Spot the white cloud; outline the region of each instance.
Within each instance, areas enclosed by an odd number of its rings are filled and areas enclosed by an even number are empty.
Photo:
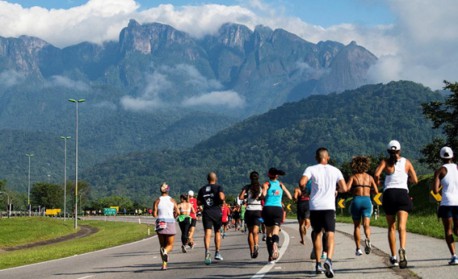
[[[183,106],[222,106],[227,107],[232,109],[236,108],[240,108],[244,106],[245,102],[243,98],[235,91],[215,91],[217,92],[212,92],[204,94],[199,96],[195,96],[188,98],[183,101]]]
[[[326,28],[308,23],[299,18],[285,16],[284,8],[276,6],[270,6],[261,0],[239,1],[240,5],[231,6],[211,4],[196,6],[176,6],[168,4],[142,10],[135,0],[90,0],[81,6],[68,9],[46,9],[38,7],[26,8],[0,0],[0,37],[27,35],[37,36],[59,47],[86,41],[99,43],[108,40],[117,40],[120,30],[127,25],[129,19],[133,18],[141,23],[158,22],[171,25],[196,37],[201,37],[207,34],[214,34],[223,23],[232,22],[245,25],[252,29],[257,25],[265,25],[274,29],[281,28],[296,34],[306,40],[314,43],[327,40],[332,40],[347,44],[354,40],[380,58],[380,62],[371,72],[375,82],[390,78],[414,80],[436,88],[440,87],[443,79],[454,80],[457,70],[458,53],[456,49],[458,42],[458,33],[456,29],[458,25],[458,7],[455,0],[418,0],[408,1],[386,0],[397,18],[394,24],[369,27],[344,23]]]
[[[57,76],[52,76],[50,82],[49,80],[46,84],[47,87],[63,87],[75,90],[82,91],[89,91],[90,87],[89,85],[82,81],[75,81],[67,77],[63,76],[55,75]]]
[[[185,64],[180,64],[173,66],[161,66],[157,68],[150,74],[146,74],[146,84],[140,95],[136,97],[130,96],[123,96],[120,101],[122,107],[127,110],[140,111],[149,111],[154,109],[177,105],[170,102],[166,95],[170,91],[175,91],[174,84],[171,80],[180,79],[183,83],[188,85],[189,90],[182,94],[181,99],[178,103],[183,106],[196,106],[200,105],[215,106],[224,106],[230,108],[239,107],[243,106],[244,102],[242,98],[235,92],[231,91],[222,91],[223,86],[217,80],[205,78],[194,66]],[[198,96],[188,97],[195,94],[201,94]]]
[[[24,75],[20,73],[13,70],[7,70],[0,73],[0,85],[4,86],[5,87],[11,87],[16,85],[24,81]]]

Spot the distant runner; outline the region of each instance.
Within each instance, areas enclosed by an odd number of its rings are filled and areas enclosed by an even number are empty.
[[[324,271],[319,258],[315,255],[316,261],[315,272],[318,274],[325,272],[325,276],[330,278],[334,277],[334,272],[332,266],[332,259],[334,251],[335,215],[335,201],[336,191],[343,192],[347,192],[347,187],[343,176],[340,170],[335,167],[328,164],[330,157],[327,149],[323,147],[316,150],[316,157],[317,164],[306,168],[299,183],[300,187],[304,190],[309,180],[313,181],[312,182],[310,200],[310,217],[312,228],[312,238],[315,254],[320,255],[322,248],[322,239],[323,229],[327,237],[327,258],[324,263]]]
[[[178,208],[176,203],[168,194],[170,187],[164,182],[160,187],[161,196],[154,202],[153,209],[153,215],[156,219],[156,230],[158,237],[160,245],[160,252],[162,260],[162,270],[166,270],[169,259],[168,253],[172,251],[173,247],[174,240],[176,232],[175,223],[175,219],[178,214]]]
[[[229,221],[229,217],[231,213],[231,211],[229,207],[224,200],[223,203],[221,210],[222,210],[222,236],[223,240],[225,238],[228,227]]]
[[[458,235],[458,166],[452,161],[454,156],[453,151],[450,147],[443,147],[440,151],[440,156],[444,165],[435,172],[433,190],[435,194],[439,193],[442,184],[442,198],[438,212],[438,216],[442,219],[445,235],[445,239],[451,255],[450,265],[458,265],[458,259],[456,253],[453,234]]]
[[[311,179],[307,184],[303,191],[300,187],[296,187],[294,191],[293,198],[296,202],[297,210],[297,218],[299,225],[300,243],[305,246],[304,238],[306,235],[307,230],[310,226],[310,211],[309,204],[310,196],[309,198],[311,187]]]
[[[351,206],[351,212],[354,225],[354,238],[356,246],[355,256],[361,256],[362,252],[360,248],[361,235],[360,228],[362,218],[363,222],[364,232],[366,237],[365,242],[365,253],[370,254],[372,248],[370,238],[371,233],[370,228],[370,220],[373,208],[370,194],[372,193],[378,194],[377,186],[372,176],[366,173],[370,166],[370,158],[362,156],[357,156],[352,159],[351,166],[353,174],[348,180],[347,185],[349,191],[353,190],[353,195],[354,195]]]
[[[192,203],[192,206],[194,210],[194,213],[193,210],[190,214],[191,219],[191,224],[189,230],[189,236],[188,245],[192,250],[194,247],[194,238],[193,238],[197,221],[197,213],[198,211],[197,200],[194,196],[194,191],[190,190],[188,192],[188,200],[191,205]]]
[[[178,217],[179,225],[181,232],[181,238],[182,244],[181,248],[183,253],[187,253],[186,247],[189,243],[189,231],[191,224],[192,220],[190,216],[191,213],[195,213],[193,206],[188,201],[188,195],[184,194],[183,193],[180,197],[180,204],[178,204],[179,215]]]
[[[259,226],[261,225],[262,207],[260,198],[262,193],[261,188],[259,181],[259,175],[256,171],[250,172],[250,177],[251,183],[243,187],[239,195],[239,199],[244,200],[246,197],[247,203],[245,215],[245,221],[248,228],[248,241],[250,252],[251,258],[257,258],[259,251]]]
[[[262,217],[266,226],[266,230],[267,236],[266,241],[268,253],[269,254],[268,261],[273,264],[279,257],[279,236],[280,226],[283,219],[282,198],[284,192],[290,200],[292,197],[287,188],[277,179],[281,175],[285,175],[284,171],[271,168],[268,172],[269,181],[264,183],[262,189],[262,195],[265,199],[265,203],[262,212]]]
[[[215,234],[214,238],[215,246],[215,260],[224,260],[220,253],[221,237],[220,229],[222,225],[222,215],[221,206],[225,198],[223,187],[217,184],[217,177],[216,173],[212,172],[207,175],[208,184],[202,187],[199,191],[197,201],[198,201],[198,205],[203,206],[202,218],[203,226],[205,231],[204,235],[205,255],[205,264],[211,264],[211,255],[209,251],[212,232],[212,228]]]
[[[374,177],[377,185],[381,185],[381,175],[384,171],[386,175],[384,185],[383,199],[382,201],[388,225],[388,237],[391,254],[390,261],[393,266],[398,266],[401,268],[407,268],[406,250],[406,225],[409,213],[412,209],[412,202],[409,196],[408,183],[417,184],[418,182],[417,176],[413,166],[409,160],[400,156],[401,150],[400,142],[393,140],[387,145],[387,151],[390,157],[382,160],[376,170]],[[396,217],[398,220],[399,242],[400,243],[399,256],[399,264],[396,255]]]

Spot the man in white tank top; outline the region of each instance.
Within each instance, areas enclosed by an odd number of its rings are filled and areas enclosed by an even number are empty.
[[[449,147],[443,147],[440,151],[440,155],[443,165],[435,172],[433,190],[436,195],[440,191],[442,185],[442,198],[438,213],[438,217],[442,218],[444,230],[446,236],[445,239],[451,255],[450,265],[458,265],[458,260],[456,253],[453,234],[458,235],[458,170],[457,166],[453,161],[453,150]]]

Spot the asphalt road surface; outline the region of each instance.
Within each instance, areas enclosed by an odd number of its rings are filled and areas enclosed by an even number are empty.
[[[316,275],[314,271],[314,263],[310,258],[311,247],[310,232],[308,233],[305,246],[299,243],[297,222],[290,220],[284,225],[281,234],[280,259],[274,264],[267,264],[267,252],[264,241],[260,243],[260,256],[251,260],[245,234],[238,231],[230,231],[222,242],[221,253],[225,260],[218,262],[213,260],[212,264],[208,266],[204,264],[204,250],[202,240],[202,225],[198,222],[196,236],[196,247],[186,253],[181,253],[180,234],[176,235],[174,250],[170,255],[168,271],[160,271],[161,263],[158,240],[156,236],[137,242],[99,251],[57,260],[0,271],[0,278],[28,279],[33,278],[105,279],[126,278],[253,278],[326,278],[325,275]],[[372,244],[376,247],[370,255],[355,256],[354,242],[349,234],[353,231],[351,225],[337,224],[336,241],[336,251],[332,261],[337,278],[361,278],[369,276],[371,278],[457,278],[458,266],[447,266],[449,255],[444,241],[416,235],[409,234],[407,250],[408,268],[403,270],[389,266],[387,254],[388,246],[386,238],[386,229],[373,228]],[[151,223],[151,219],[142,218],[141,222]],[[137,222],[138,218],[128,220]],[[119,221],[123,218],[115,217]],[[212,256],[214,251],[212,242]]]

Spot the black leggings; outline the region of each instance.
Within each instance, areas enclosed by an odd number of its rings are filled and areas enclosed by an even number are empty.
[[[182,234],[181,233],[181,237],[182,245],[187,245],[188,243],[189,230],[191,225],[191,219],[190,217],[186,217],[182,222],[179,222],[179,226]]]

